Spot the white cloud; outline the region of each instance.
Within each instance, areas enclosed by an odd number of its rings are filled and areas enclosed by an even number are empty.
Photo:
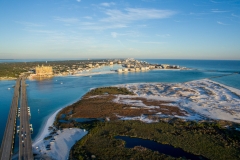
[[[146,41],[132,40],[127,40],[134,43],[148,44],[163,44],[167,42],[155,41]]]
[[[221,13],[230,12],[228,11],[215,9],[212,9],[211,12],[214,13]]]
[[[102,21],[109,22],[128,22],[140,20],[155,19],[160,19],[167,18],[175,14],[176,14],[176,12],[169,10],[148,9],[143,8],[129,8],[125,9],[125,12],[123,12],[119,10],[106,10],[105,13],[110,17],[102,19]]]
[[[218,24],[223,25],[228,25],[230,24],[226,24],[222,22],[218,21],[217,22]]]
[[[232,13],[231,16],[235,17],[240,18],[240,16],[236,15]]]
[[[115,32],[111,32],[111,36],[114,38],[117,38],[119,36],[123,36],[127,35],[131,36],[132,33],[124,34]]]
[[[125,28],[129,27],[125,24],[120,24],[120,23],[118,24],[97,24],[91,25],[93,24],[86,25],[81,27],[80,29],[91,30],[101,30],[112,29],[121,28]]]
[[[77,2],[81,2],[81,0],[76,0]]]
[[[101,3],[100,6],[109,7],[113,5],[115,5],[115,3],[111,2],[110,3],[104,2],[106,3]]]
[[[206,15],[210,13],[205,12],[193,13],[195,12],[190,12],[189,15],[198,16]]]
[[[141,0],[144,2],[154,2],[156,0]]]
[[[83,22],[79,24],[87,26],[92,25],[96,25],[96,23],[88,22]]]
[[[215,3],[223,3],[221,2],[210,0],[210,2]]]
[[[35,33],[46,34],[51,34],[56,32],[49,30],[41,30],[29,29],[25,29],[26,31]]]
[[[92,19],[94,19],[90,16],[87,16],[83,17],[83,18],[91,20]]]
[[[14,21],[17,23],[25,26],[26,27],[43,27],[44,25],[36,23],[29,22],[23,21]]]
[[[111,35],[113,38],[117,38],[118,34],[119,33],[113,32],[111,32]]]
[[[153,41],[144,41],[146,42],[141,42],[139,43],[150,44],[162,44],[166,42],[155,41],[157,42]]]
[[[66,18],[56,17],[54,20],[66,23],[75,23],[79,21],[77,18]]]
[[[168,34],[163,34],[161,35],[157,34],[157,36],[164,38],[170,37],[172,35]]]

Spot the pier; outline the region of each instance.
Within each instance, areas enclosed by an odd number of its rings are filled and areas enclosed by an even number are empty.
[[[16,120],[17,116],[20,116],[20,126],[18,127],[19,143],[19,160],[33,160],[32,144],[31,135],[32,126],[30,123],[30,109],[27,104],[27,98],[26,89],[25,78],[23,77],[17,79],[16,83],[13,97],[9,113],[8,118],[5,129],[4,135],[1,146],[0,153],[0,160],[8,160],[12,159],[12,153],[14,144],[14,138],[16,131]],[[20,108],[18,108],[19,96],[20,96]]]

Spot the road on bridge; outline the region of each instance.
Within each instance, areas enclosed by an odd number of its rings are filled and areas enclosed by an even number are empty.
[[[33,158],[32,145],[31,136],[30,125],[29,121],[30,117],[28,113],[27,97],[26,90],[25,78],[22,78],[21,85],[21,99],[20,116],[20,120],[19,137],[19,160],[32,160]]]

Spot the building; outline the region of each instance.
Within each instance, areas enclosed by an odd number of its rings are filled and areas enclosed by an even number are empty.
[[[94,66],[91,64],[86,65],[90,68],[92,68]]]
[[[170,65],[168,64],[161,64],[161,66],[165,69],[169,68]]]
[[[123,72],[123,70],[122,69],[118,69],[117,72]]]
[[[51,66],[45,66],[41,65],[43,66],[37,66],[35,69],[36,76],[41,77],[48,77],[53,75],[53,70]]]
[[[123,70],[124,72],[128,72],[128,68],[124,68]]]

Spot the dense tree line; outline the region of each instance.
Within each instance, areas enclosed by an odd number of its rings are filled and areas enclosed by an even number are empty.
[[[124,148],[125,142],[114,137],[118,135],[142,138],[152,140],[164,144],[169,144],[177,148],[181,148],[187,152],[202,156],[208,159],[214,159],[218,160],[223,159],[240,159],[240,133],[234,129],[224,128],[217,122],[195,122],[189,121],[185,122],[181,120],[177,119],[171,122],[166,122],[162,121],[158,123],[145,123],[138,121],[123,121],[99,122],[94,124],[88,135],[74,145],[70,154],[70,159],[92,159],[92,157],[99,159],[169,159],[173,159],[175,158],[147,149],[143,150],[134,148]]]

